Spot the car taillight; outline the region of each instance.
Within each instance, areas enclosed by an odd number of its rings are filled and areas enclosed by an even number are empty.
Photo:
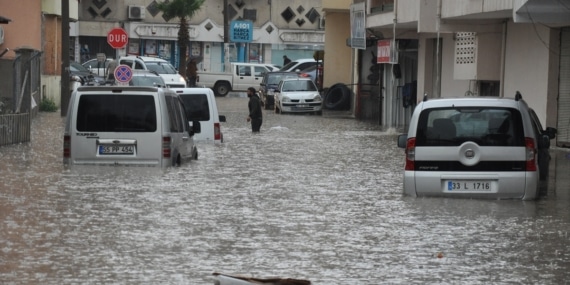
[[[71,139],[69,135],[65,135],[64,137],[63,144],[63,157],[66,158],[70,158],[71,150]]]
[[[221,136],[220,123],[214,123],[214,140],[221,140]]]
[[[536,157],[537,151],[536,153],[535,143],[534,139],[530,138],[525,138],[526,154],[526,171],[537,171],[536,161]]]
[[[415,158],[415,146],[416,138],[414,137],[415,138],[410,138],[407,140],[406,151],[406,159],[405,170],[414,170],[415,166],[414,164]]]
[[[171,149],[170,144],[171,146],[171,138],[170,136],[166,136],[162,138],[162,152],[163,158],[170,158],[171,156]]]

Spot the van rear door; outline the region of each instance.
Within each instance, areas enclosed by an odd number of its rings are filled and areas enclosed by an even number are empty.
[[[144,94],[144,92],[111,94],[94,91],[81,94],[76,101],[76,111],[73,115],[73,120],[71,132],[71,154],[72,164],[95,165],[124,165],[161,166],[161,124],[159,114],[158,96],[153,93]]]

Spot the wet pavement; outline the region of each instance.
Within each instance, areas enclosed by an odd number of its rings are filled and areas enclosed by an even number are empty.
[[[32,143],[0,147],[0,284],[214,284],[214,272],[262,277],[277,276],[309,280],[316,284],[562,284],[570,280],[570,151],[554,150],[547,196],[537,201],[493,201],[402,197],[401,185],[404,154],[396,145],[396,130],[385,131],[374,125],[325,111],[324,116],[277,114],[265,110],[261,134],[253,134],[247,121],[247,98],[237,95],[218,99],[219,113],[228,117],[222,125],[225,141],[222,145],[199,145],[199,160],[163,172],[132,168],[106,168],[65,171],[61,165],[63,119],[56,113],[40,113],[33,123]]]

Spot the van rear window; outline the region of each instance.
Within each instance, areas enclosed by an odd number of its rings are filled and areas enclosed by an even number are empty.
[[[441,108],[424,110],[420,115],[416,139],[416,146],[458,146],[468,141],[472,141],[482,146],[524,146],[525,144],[521,115],[518,110],[510,108],[469,107],[467,108]]]
[[[143,95],[82,95],[79,100],[78,106],[76,127],[78,131],[85,132],[156,132],[157,126],[155,100],[153,96]]]
[[[206,94],[194,94],[192,95],[180,95],[184,104],[186,110],[186,114],[189,121],[210,121],[210,113],[208,99]]]

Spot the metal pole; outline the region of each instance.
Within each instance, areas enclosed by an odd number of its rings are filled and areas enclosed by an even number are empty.
[[[61,31],[62,43],[61,50],[62,54],[61,75],[61,87],[60,85],[61,93],[61,107],[60,112],[62,117],[67,115],[67,107],[69,103],[71,95],[70,92],[70,73],[69,69],[70,63],[70,35],[69,31],[70,27],[69,10],[69,0],[62,0],[62,20]]]
[[[229,11],[228,6],[229,8],[228,0],[223,0],[224,7],[223,11],[224,15],[224,71],[229,72],[230,70],[230,66],[229,62],[230,62],[229,35]]]

